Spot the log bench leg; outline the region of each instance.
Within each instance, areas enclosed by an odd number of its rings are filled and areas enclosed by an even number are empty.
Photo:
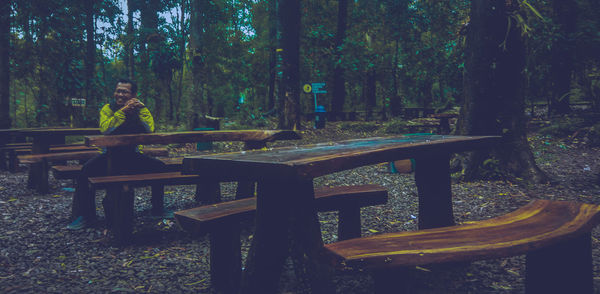
[[[360,207],[347,207],[340,209],[338,217],[339,218],[338,227],[338,240],[345,240],[353,238],[357,238],[361,237],[361,228]]]
[[[152,185],[151,188],[151,194],[152,192],[151,201],[152,206],[151,213],[151,214],[155,216],[159,216],[163,214],[164,210],[164,185]]]
[[[48,176],[48,162],[45,160],[41,160],[43,161],[30,164],[30,167],[28,177],[28,188],[35,189],[38,193],[43,194],[48,193],[49,189]]]
[[[7,170],[8,168],[7,160],[6,156],[7,152],[6,150],[0,150],[0,170]]]
[[[210,233],[210,261],[211,283],[218,293],[238,293],[240,287],[241,277],[241,253],[240,230],[239,220],[234,219],[214,229]]]
[[[18,163],[17,155],[15,150],[11,150],[9,151],[8,166],[8,171],[12,173],[16,172],[17,171]]]
[[[107,203],[106,207],[110,207],[107,217],[107,220],[114,235],[115,241],[118,245],[125,245],[130,243],[133,229],[134,195],[134,190],[125,185],[125,186],[112,187],[107,189]]]
[[[454,225],[451,189],[450,169],[449,165],[450,157],[447,153],[433,156],[415,158],[415,181],[417,186],[419,198],[419,205],[418,228],[423,229],[435,228]]]
[[[200,204],[205,205],[210,204],[217,203],[221,201],[220,196],[221,195],[220,190],[220,183],[212,181],[201,181],[196,186],[195,201]]]
[[[405,294],[411,293],[406,280],[405,280],[409,272],[408,268],[401,267],[399,268],[393,268],[374,270],[372,274],[374,281],[374,293],[379,294]]]
[[[525,285],[526,293],[593,293],[593,269],[591,247],[591,233],[587,233],[582,236],[567,240],[558,243],[527,254],[526,261],[526,274]]]

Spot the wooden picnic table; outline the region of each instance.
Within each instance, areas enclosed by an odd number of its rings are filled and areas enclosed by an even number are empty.
[[[313,178],[353,168],[401,159],[414,158],[416,162],[415,178],[419,196],[419,229],[454,225],[449,164],[450,156],[454,153],[489,147],[500,142],[500,136],[460,136],[420,135],[387,138],[371,138],[265,150],[187,157],[183,161],[183,173],[196,174],[217,181],[228,181],[251,180],[258,181],[256,227],[245,269],[242,284],[242,293],[276,293],[281,270],[288,255],[299,258],[298,264],[305,268],[296,271],[306,274],[309,281],[315,293],[327,293],[330,277],[325,267],[317,261],[319,251],[323,245],[317,214],[312,204],[314,200]]]
[[[85,145],[106,148],[106,153],[108,157],[107,165],[108,175],[118,175],[119,171],[114,168],[113,160],[117,160],[123,146],[131,146],[149,144],[167,144],[182,143],[228,141],[240,141],[245,142],[245,149],[258,149],[266,147],[266,143],[278,140],[291,140],[300,139],[300,137],[296,132],[287,130],[228,130],[224,131],[199,131],[143,134],[114,135],[108,136],[91,136],[85,138]],[[120,186],[119,189],[108,188],[106,197],[111,197],[113,206],[111,210],[115,212],[110,214],[112,229],[117,243],[128,243],[132,233],[133,197],[132,191],[124,191]],[[247,184],[251,182],[238,183],[246,190],[250,189]],[[248,191],[240,191],[238,186],[238,193],[248,193]]]
[[[22,136],[33,138],[31,149],[31,154],[42,154],[49,153],[51,145],[65,144],[65,138],[68,136],[76,136],[95,135],[100,134],[99,128],[73,128],[60,127],[56,128],[50,128],[28,129],[21,130],[17,133]],[[46,166],[40,163],[32,163],[30,166],[28,176],[28,187],[32,188],[41,193],[46,193],[48,190],[48,182]]]

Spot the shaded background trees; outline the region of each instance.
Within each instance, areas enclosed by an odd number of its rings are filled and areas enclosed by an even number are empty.
[[[286,40],[287,14],[281,15],[282,10],[288,11],[281,1],[221,0],[59,0],[37,1],[13,0],[4,12],[10,18],[8,35],[10,42],[9,68],[2,73],[2,82],[9,73],[10,92],[2,86],[2,124],[17,127],[60,124],[94,126],[98,107],[109,101],[115,79],[120,76],[131,76],[140,82],[140,96],[152,110],[161,126],[183,129],[194,127],[194,116],[213,116],[233,118],[259,127],[264,121],[261,115],[281,112],[285,95],[293,92],[293,111],[281,117],[282,126],[291,127],[298,118],[289,117],[314,111],[313,95],[301,93],[299,87],[305,83],[326,82],[328,93],[319,97],[319,104],[334,112],[349,111],[385,112],[389,118],[401,115],[403,107],[429,107],[441,111],[462,105],[464,92],[463,79],[466,29],[472,1],[392,0],[305,0],[292,9],[300,17],[298,64],[298,80],[288,85]],[[535,14],[525,3],[520,8],[528,16],[517,22],[525,43],[523,96],[527,104],[549,101],[554,113],[568,113],[568,102],[589,101],[598,109],[600,105],[599,37],[597,32],[600,27],[598,2],[590,0],[528,1],[537,10]],[[71,107],[66,98],[87,98],[86,108]]]

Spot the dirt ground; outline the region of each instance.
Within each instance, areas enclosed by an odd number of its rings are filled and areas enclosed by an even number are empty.
[[[51,193],[40,195],[26,188],[26,166],[16,173],[0,172],[0,293],[105,293],[109,292],[156,293],[212,293],[210,286],[208,236],[192,236],[181,230],[172,219],[158,219],[150,217],[150,189],[137,189],[135,202],[135,243],[125,247],[114,247],[106,234],[103,211],[98,209],[99,222],[95,227],[73,232],[66,229],[70,216],[73,185],[71,181],[50,179]],[[534,199],[568,200],[600,204],[599,176],[600,172],[600,148],[588,146],[585,141],[572,138],[556,138],[532,133],[529,138],[538,166],[552,178],[552,183],[532,185],[499,180],[468,182],[454,180],[452,187],[456,223],[489,218],[512,211]],[[524,293],[524,256],[510,258],[430,267],[418,267],[410,272],[409,287],[415,293]],[[413,174],[390,173],[388,165],[384,163],[329,175],[315,179],[315,186],[361,184],[373,183],[382,185],[389,189],[389,202],[385,205],[365,208],[361,211],[363,224],[363,235],[416,229],[418,200]],[[341,124],[330,123],[326,129],[302,131],[303,139],[295,142],[282,142],[274,145],[301,144],[334,140],[382,135],[380,131],[343,128]],[[336,293],[371,293],[372,279],[368,272],[347,272],[335,274]],[[178,210],[194,206],[194,186],[174,186],[166,188],[165,199],[167,209]],[[337,212],[320,214],[324,243],[336,241]],[[593,232],[594,280],[596,292],[600,293],[600,232],[596,228]],[[302,284],[289,269],[281,278],[281,293],[304,293]],[[242,234],[243,256],[247,251],[252,235],[252,224],[246,224]],[[224,200],[233,199],[235,191],[234,183],[221,183]],[[171,146],[177,155],[196,154],[192,144],[181,146]],[[240,144],[214,143],[217,152],[241,149]],[[104,192],[98,192],[97,201],[101,201]]]

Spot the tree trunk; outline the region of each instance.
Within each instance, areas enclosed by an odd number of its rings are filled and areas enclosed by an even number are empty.
[[[278,44],[277,33],[279,29],[278,14],[278,1],[274,0],[269,1],[268,11],[269,9],[269,40],[271,48],[269,58],[269,89],[266,106],[269,111],[275,109],[275,101],[277,84],[278,66],[277,68],[278,54],[277,49],[279,48]]]
[[[96,46],[94,32],[95,34],[94,15],[94,0],[85,0],[85,12],[86,16],[85,23],[87,39],[86,44],[85,73],[85,95],[86,103],[89,107],[91,109],[95,110],[97,105],[94,86],[95,56]],[[83,118],[85,122],[85,113]],[[84,113],[85,109],[81,109]],[[96,113],[91,115],[97,115]]]
[[[282,69],[283,73],[281,84],[281,91],[279,91],[280,98],[283,102],[283,111],[280,111],[279,124],[280,129],[296,129],[300,128],[300,114],[299,99],[300,95],[299,66],[300,30],[300,23],[301,19],[300,10],[300,0],[286,0],[279,3],[279,16],[281,27]]]
[[[553,19],[558,28],[552,47],[551,52],[552,59],[551,66],[553,85],[552,97],[549,109],[549,114],[565,114],[571,111],[569,104],[569,96],[574,59],[574,55],[576,51],[575,44],[575,39],[577,15],[577,3],[573,0],[556,0],[552,2],[553,4]]]
[[[203,94],[204,70],[203,39],[203,15],[201,11],[205,0],[192,0],[190,14],[190,50],[192,54],[191,60],[192,64],[191,65],[193,84],[193,89],[190,96],[191,112],[188,116],[189,127],[190,129],[198,127],[196,123],[199,119],[199,115],[204,112],[202,108]]]
[[[159,44],[161,38],[158,33],[158,13],[160,6],[160,0],[145,0],[143,4],[140,8],[141,28],[140,38],[141,52],[142,79],[140,88],[141,97],[147,104],[154,105],[154,109],[152,111],[155,121],[159,120],[162,116],[163,106],[164,101],[160,97],[161,90],[160,83],[155,83],[159,76],[154,74],[152,70],[149,66],[151,62],[151,53],[157,53]]]
[[[508,13],[518,8],[505,5],[505,0],[480,0],[472,2],[470,23],[467,39],[467,46],[465,51],[464,104],[461,110],[461,120],[458,132],[464,135],[502,135],[504,143],[489,151],[472,152],[467,156],[465,168],[465,180],[481,179],[485,175],[484,162],[493,162],[486,159],[496,158],[499,165],[491,167],[509,175],[522,178],[532,182],[542,182],[547,180],[546,176],[536,165],[526,137],[526,121],[524,113],[524,97],[523,84],[525,80],[522,74],[524,65],[524,48],[519,28],[513,24],[507,34]]]
[[[10,15],[11,11],[10,6],[10,1],[3,1],[0,5],[0,128],[10,128],[11,124],[10,113],[10,74],[9,54],[10,50]]]
[[[135,40],[134,27],[134,23],[133,14],[135,10],[134,0],[128,0],[127,3],[128,12],[127,33],[127,39],[128,41],[126,45],[127,55],[127,62],[128,78],[133,79],[135,75],[135,65],[134,48]]]
[[[347,23],[348,0],[338,0],[338,11],[337,32],[335,38],[335,51],[334,70],[333,95],[331,105],[331,111],[334,113],[342,113],[345,100],[346,92],[345,87],[344,68],[342,64],[343,53],[342,48],[346,33]]]
[[[399,37],[396,37],[395,43],[395,47],[394,60],[392,64],[393,91],[393,94],[390,101],[390,110],[392,117],[401,115],[402,106],[402,102],[401,97],[398,93],[399,92],[398,79],[397,75],[398,73],[397,67],[398,69],[399,51]]]
[[[181,0],[180,30],[180,34],[181,38],[179,48],[179,57],[181,66],[179,78],[177,88],[178,88],[175,106],[175,125],[179,125],[181,117],[180,113],[182,97],[183,97],[183,80],[185,68],[186,52],[186,37],[185,24],[186,0]]]
[[[367,72],[366,81],[365,93],[366,103],[366,120],[368,121],[373,118],[372,112],[376,105],[376,72],[374,67]]]

